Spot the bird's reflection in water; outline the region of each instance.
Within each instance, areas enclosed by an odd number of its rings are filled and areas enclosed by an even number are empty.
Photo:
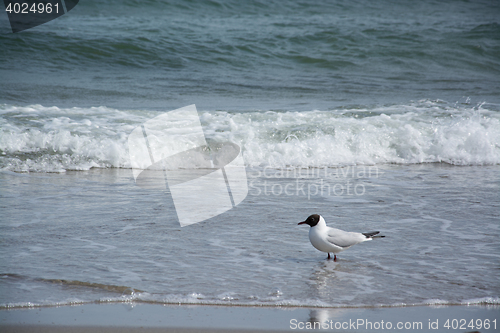
[[[332,306],[340,304],[353,304],[353,302],[363,303],[363,301],[360,297],[376,293],[377,291],[376,285],[377,281],[369,273],[367,265],[357,263],[355,265],[347,260],[342,260],[334,262],[333,260],[325,260],[319,262],[309,279],[309,285],[313,295],[324,304],[319,305]]]
[[[310,323],[309,327],[313,329],[329,329],[342,328],[334,326],[339,323],[338,320],[342,318],[349,309],[335,308],[319,308],[317,309],[312,309],[309,314],[308,322]]]
[[[313,284],[316,290],[320,296],[325,291],[329,290],[328,286],[331,286],[331,282],[337,278],[337,271],[341,271],[342,267],[341,263],[328,260],[326,260],[319,263],[312,276],[311,279],[314,283]]]
[[[309,322],[311,323],[313,328],[321,328],[320,324],[321,325],[327,324],[329,320],[329,311],[326,309],[315,309],[310,311],[308,323]]]

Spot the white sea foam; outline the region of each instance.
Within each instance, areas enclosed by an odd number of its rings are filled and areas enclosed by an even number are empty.
[[[500,114],[481,106],[471,107],[466,105],[452,106],[439,102],[424,101],[405,105],[364,109],[294,112],[255,111],[243,112],[199,112],[204,132],[208,142],[219,142],[230,141],[240,145],[246,164],[250,166],[267,166],[279,168],[290,166],[313,167],[389,163],[405,164],[443,162],[455,165],[489,165],[500,164]],[[103,107],[65,109],[35,105],[24,107],[0,105],[0,169],[7,171],[63,172],[67,170],[87,170],[94,167],[103,168],[130,168],[127,141],[128,136],[134,128],[164,111],[124,111]]]
[[[72,298],[61,301],[51,301],[47,300],[38,302],[16,302],[0,304],[0,309],[31,308],[53,306],[76,305],[102,303],[142,303],[168,305],[193,305],[234,306],[250,306],[273,307],[277,306],[284,307],[334,308],[363,308],[368,307],[372,308],[403,307],[424,306],[441,307],[461,305],[474,306],[500,306],[500,299],[497,297],[486,297],[456,302],[436,299],[418,303],[407,304],[401,303],[389,305],[383,304],[376,305],[370,304],[347,304],[330,303],[315,299],[298,300],[292,299],[273,299],[259,300],[243,299],[243,300],[208,298],[202,295],[172,295],[150,294],[145,292],[132,295],[124,295],[112,297],[103,297],[97,300],[87,300]]]

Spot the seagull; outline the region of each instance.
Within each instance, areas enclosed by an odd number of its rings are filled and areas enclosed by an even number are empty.
[[[364,233],[352,232],[348,232],[333,228],[327,226],[323,217],[317,214],[313,214],[304,221],[297,224],[307,224],[310,226],[309,237],[311,244],[320,251],[328,253],[328,259],[331,259],[330,252],[334,253],[334,261],[336,261],[336,254],[351,247],[356,244],[376,238],[383,238],[383,235],[378,235],[379,231]]]

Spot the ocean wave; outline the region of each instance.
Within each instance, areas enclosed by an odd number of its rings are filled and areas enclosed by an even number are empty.
[[[420,306],[432,306],[436,307],[461,305],[470,306],[500,306],[500,297],[491,296],[455,301],[436,299],[403,303],[354,304],[329,302],[315,298],[297,299],[286,298],[281,292],[273,292],[264,297],[260,297],[253,295],[244,295],[225,292],[219,294],[205,295],[201,293],[193,292],[185,294],[150,293],[133,287],[74,280],[37,278],[17,274],[1,273],[0,278],[16,281],[36,283],[38,287],[45,284],[52,285],[56,284],[65,287],[79,288],[82,292],[82,297],[75,296],[59,300],[48,299],[40,301],[32,301],[12,302],[0,304],[0,309],[29,308],[72,305],[122,303],[144,303],[164,305],[197,305],[230,306],[275,307],[285,307],[332,308],[392,308]],[[97,291],[97,294],[90,295],[89,290]]]
[[[396,308],[423,306],[441,307],[454,306],[487,306],[496,308],[500,306],[500,297],[486,297],[475,299],[456,302],[441,300],[431,300],[424,302],[389,304],[358,304],[354,305],[342,304],[332,304],[317,300],[279,300],[263,302],[264,301],[238,301],[214,299],[208,299],[202,300],[191,295],[161,295],[145,293],[137,293],[139,294],[116,296],[118,297],[107,297],[96,300],[83,300],[74,298],[60,301],[24,302],[16,302],[0,304],[0,310],[11,309],[68,306],[91,304],[116,304],[141,303],[163,305],[190,305],[211,306],[266,307],[303,308]]]
[[[249,111],[245,112],[213,111],[198,112],[207,142],[232,142],[240,145],[246,165],[254,167],[286,168],[291,166],[302,167],[331,167],[353,165],[443,163],[454,165],[500,165],[500,114],[483,106],[450,105],[441,101],[422,101],[403,105],[353,109],[343,108],[327,111]],[[127,142],[128,136],[134,128],[161,113],[152,111],[120,110],[105,107],[91,108],[69,108],[65,109],[35,105],[23,107],[2,105],[0,109],[0,170],[20,172],[64,172],[68,170],[88,170],[92,168],[130,168]]]

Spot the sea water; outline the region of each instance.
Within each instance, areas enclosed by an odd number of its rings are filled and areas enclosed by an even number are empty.
[[[159,1],[85,1],[57,20],[18,34],[9,34],[6,16],[0,19],[0,219],[0,304],[2,308],[108,302],[149,302],[161,304],[197,304],[344,307],[426,304],[499,304],[500,112],[499,85],[499,6],[494,2],[378,2],[376,6],[362,1],[317,2]],[[196,103],[203,133],[209,143],[232,142],[240,147],[247,174],[248,197],[234,208],[209,220],[181,228],[170,190],[147,190],[135,185],[129,157],[128,138],[133,129],[164,112]],[[321,214],[330,226],[358,232],[379,231],[387,237],[360,244],[339,254],[336,263],[312,247],[307,237],[308,227],[296,225],[314,213]]]
[[[2,292],[0,298],[3,307],[100,302],[142,301],[163,303],[319,306],[386,306],[412,304],[498,304],[498,214],[500,201],[498,113],[480,107],[469,109],[427,101],[385,109],[291,112],[199,112],[206,140],[235,142],[240,144],[245,161],[249,189],[247,198],[234,209],[201,223],[181,228],[169,190],[147,190],[136,185],[130,167],[126,139],[131,130],[157,113],[153,111],[128,111],[105,108],[47,108],[35,105],[23,107],[3,106],[1,143],[2,267]],[[307,227],[296,225],[314,213],[322,214],[329,225],[351,231],[380,231],[387,237],[358,245],[341,254],[335,263],[309,244]]]

